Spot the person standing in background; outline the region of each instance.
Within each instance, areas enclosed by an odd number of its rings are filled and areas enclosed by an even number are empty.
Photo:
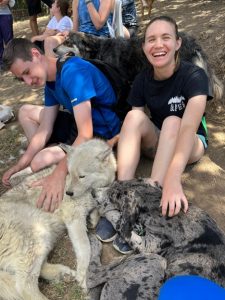
[[[0,0],[0,72],[2,68],[2,58],[4,50],[4,46],[13,38],[13,19],[12,14],[10,10],[10,6],[14,6],[15,2],[14,1],[4,0]]]
[[[39,31],[37,21],[37,15],[42,12],[41,5],[41,1],[46,4],[49,8],[51,8],[52,2],[52,0],[26,0],[27,5],[28,9],[29,18],[31,31],[32,31],[32,36],[34,36],[39,35]]]
[[[72,6],[73,16],[73,29],[76,33],[77,31],[92,34],[98,36],[110,37],[109,29],[107,23],[112,24],[112,20],[114,8],[114,0],[73,0]],[[123,28],[125,37],[128,38],[130,37],[128,30],[125,27]]]
[[[122,18],[123,24],[128,30],[130,34],[130,37],[134,36],[136,33],[138,29],[137,15],[136,12],[135,1],[133,0],[121,0],[122,2]]]
[[[69,5],[69,1],[67,0],[55,0],[52,4],[51,10],[50,10],[52,17],[48,24],[47,25],[45,30],[41,35],[33,36],[30,40],[37,45],[40,49],[44,51],[46,55],[55,56],[53,49],[63,42],[66,38],[62,35],[57,34],[67,30],[69,31],[73,29],[73,23],[71,19],[68,15],[70,6]]]

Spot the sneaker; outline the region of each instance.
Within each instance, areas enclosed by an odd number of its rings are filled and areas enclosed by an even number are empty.
[[[119,252],[123,254],[130,254],[134,251],[133,250],[129,245],[129,244],[122,239],[118,234],[116,238],[113,242],[113,245],[114,249],[115,249]]]
[[[109,242],[113,241],[116,237],[117,233],[116,231],[110,222],[105,218],[100,218],[100,220],[96,228],[96,237],[103,242]]]

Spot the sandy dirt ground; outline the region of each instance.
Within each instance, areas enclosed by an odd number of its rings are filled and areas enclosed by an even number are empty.
[[[220,227],[225,231],[225,120],[224,107],[222,103],[213,101],[207,108],[206,115],[209,132],[209,147],[204,157],[196,164],[188,167],[183,176],[183,185],[188,199],[207,211],[217,222]],[[155,0],[151,16],[166,14],[172,16],[177,20],[180,30],[185,31],[195,36],[207,54],[210,64],[218,78],[225,84],[225,32],[224,28],[225,8],[225,1],[221,0],[173,0],[169,1],[163,0]],[[24,137],[18,124],[16,115],[20,106],[25,103],[42,104],[43,93],[43,89],[32,90],[17,80],[9,73],[1,75],[0,90],[0,104],[9,105],[13,107],[15,114],[15,119],[7,124],[4,129],[0,130],[0,178],[3,172],[16,162],[24,146]],[[41,282],[41,288],[48,298],[53,300],[62,299],[83,299],[82,295],[75,285],[67,284],[49,284]],[[64,263],[73,267],[75,259],[72,252],[70,243],[66,235],[53,253],[51,259],[52,261]],[[30,30],[28,20],[14,23],[14,32],[16,37],[30,37]],[[146,177],[150,174],[151,162],[143,158],[138,169],[137,175]],[[104,248],[103,261],[107,262],[113,258],[116,254],[108,244]],[[47,16],[38,19],[40,27],[44,27],[48,20]],[[144,25],[147,21],[147,16],[145,21],[141,22],[140,31],[142,31]],[[0,194],[4,192],[5,188],[0,184]],[[137,6],[139,10],[138,1]]]

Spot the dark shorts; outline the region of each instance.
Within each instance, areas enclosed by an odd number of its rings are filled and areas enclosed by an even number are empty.
[[[47,145],[54,144],[64,143],[69,145],[73,144],[78,134],[78,133],[74,117],[70,112],[64,111],[59,111],[56,119],[54,125],[52,134],[49,140],[48,141]],[[97,137],[105,140],[105,138],[99,135],[94,133],[94,137]]]
[[[28,9],[28,12],[29,16],[33,16],[38,14],[42,12],[41,5],[41,1],[47,5],[49,7],[51,7],[53,1],[51,0],[26,0],[27,5]]]
[[[77,136],[77,128],[75,123],[74,116],[70,113],[66,111],[59,111],[55,122],[54,125],[52,134],[48,142],[48,144],[54,144],[63,143],[71,145],[73,144]]]

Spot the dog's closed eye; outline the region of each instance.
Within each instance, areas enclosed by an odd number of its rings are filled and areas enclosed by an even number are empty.
[[[80,174],[79,179],[81,179],[85,178],[85,175],[81,175]]]

